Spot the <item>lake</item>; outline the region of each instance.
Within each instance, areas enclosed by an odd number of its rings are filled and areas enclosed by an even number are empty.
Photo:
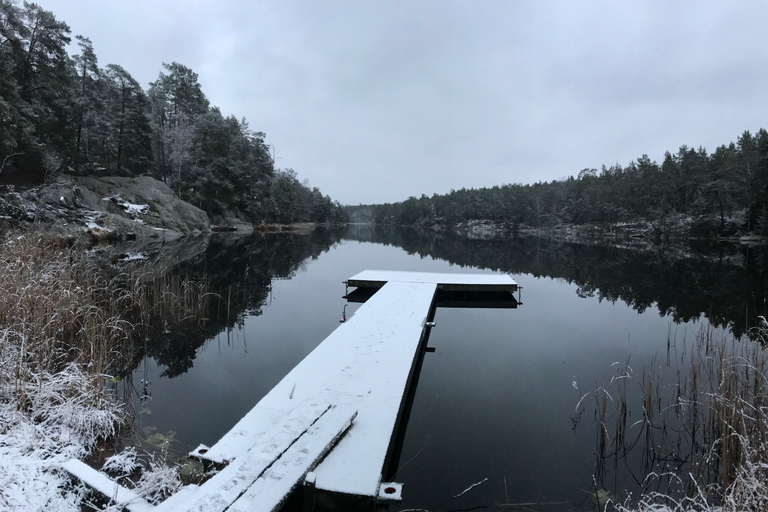
[[[671,393],[697,332],[711,324],[728,336],[744,336],[766,311],[766,253],[763,249],[726,246],[658,247],[643,251],[582,244],[567,244],[539,238],[469,239],[451,235],[353,226],[343,231],[318,230],[309,235],[276,234],[246,238],[216,238],[204,253],[181,266],[189,275],[206,277],[219,297],[205,329],[184,329],[149,341],[133,372],[131,403],[136,406],[139,431],[146,437],[154,433],[171,440],[171,451],[183,454],[201,443],[212,445],[339,324],[345,302],[343,280],[365,269],[474,273],[507,272],[522,286],[522,305],[516,309],[438,309],[428,344],[436,350],[425,355],[394,481],[404,482],[404,501],[389,510],[413,509],[444,510],[496,509],[500,504],[525,504],[533,510],[594,510],[594,492],[600,488],[623,500],[623,489],[636,490],[642,477],[624,467],[643,463],[642,454],[630,454],[622,464],[597,466],[596,389],[609,386],[612,377],[629,362],[639,383],[647,371]],[[351,317],[359,304],[348,304],[346,314]]]

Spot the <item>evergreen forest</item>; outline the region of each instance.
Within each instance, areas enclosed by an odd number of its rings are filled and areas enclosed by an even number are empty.
[[[0,183],[27,186],[40,185],[60,172],[91,175],[152,176],[168,184],[178,196],[213,215],[234,214],[256,223],[343,222],[346,216],[341,206],[315,188],[301,183],[293,170],[275,168],[271,150],[264,133],[252,130],[245,119],[225,115],[204,96],[196,72],[179,63],[166,64],[146,92],[128,71],[115,63],[100,67],[94,46],[86,36],[71,37],[68,25],[35,3],[0,0]],[[67,49],[77,47],[77,53],[71,56]]]
[[[513,229],[520,227],[541,228],[570,224],[612,223],[685,217],[695,218],[707,217],[724,227],[727,223],[745,232],[768,234],[768,132],[760,128],[755,135],[746,130],[732,143],[720,146],[711,154],[702,147],[695,149],[682,145],[676,153],[665,152],[661,164],[644,155],[625,166],[618,164],[598,169],[585,169],[566,179],[530,184],[509,184],[488,188],[455,190],[443,195],[412,197],[400,203],[352,206],[347,208],[353,222],[367,222],[385,225],[430,226],[451,226],[475,220],[504,224]]]

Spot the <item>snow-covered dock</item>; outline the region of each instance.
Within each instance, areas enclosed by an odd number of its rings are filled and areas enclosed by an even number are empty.
[[[348,279],[347,284],[352,287],[379,288],[388,282],[403,282],[436,284],[438,290],[451,291],[499,291],[514,292],[518,290],[518,285],[510,276],[502,274],[460,274],[392,271],[366,270]]]
[[[518,286],[508,275],[440,274],[401,272],[365,271],[349,279],[348,286],[377,289],[375,293],[344,323],[326,338],[225,435],[212,447],[200,446],[191,455],[218,463],[228,463],[227,467],[202,486],[185,490],[187,497],[174,503],[174,510],[216,511],[231,510],[275,510],[296,486],[305,483],[317,490],[350,496],[368,497],[374,500],[398,500],[403,486],[382,480],[393,453],[396,429],[403,416],[406,398],[431,327],[438,289],[453,292],[513,292]]]

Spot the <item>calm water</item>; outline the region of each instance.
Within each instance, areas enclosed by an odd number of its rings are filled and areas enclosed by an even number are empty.
[[[558,244],[539,240],[489,241],[358,229],[344,234],[316,233],[310,236],[275,235],[244,241],[220,240],[199,257],[195,272],[208,272],[213,287],[229,300],[229,310],[220,304],[208,327],[219,333],[207,337],[199,333],[154,340],[132,376],[138,395],[145,379],[151,396],[138,420],[147,431],[173,435],[173,449],[183,453],[202,443],[212,445],[338,325],[345,301],[343,280],[365,269],[474,273],[507,270],[522,287],[522,305],[517,309],[438,309],[429,344],[437,349],[425,356],[395,480],[405,483],[403,503],[390,509],[422,508],[432,510],[463,510],[509,503],[558,503],[528,507],[537,510],[594,510],[591,494],[595,467],[595,425],[592,404],[579,416],[575,406],[583,394],[606,384],[616,371],[612,364],[630,358],[635,371],[667,359],[668,341],[680,346],[707,322],[702,312],[740,333],[750,326],[750,317],[765,313],[765,256],[756,251],[709,249],[708,253],[687,254],[645,253]],[[609,471],[609,480],[619,488],[633,487],[631,476]],[[729,286],[750,286],[744,299],[723,296]],[[684,295],[696,282],[709,284],[691,296]],[[457,498],[453,497],[477,482],[483,482]],[[346,315],[354,314],[357,305],[349,304]],[[733,319],[725,311],[734,309]]]

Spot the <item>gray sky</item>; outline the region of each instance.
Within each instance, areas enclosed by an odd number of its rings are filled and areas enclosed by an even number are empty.
[[[657,162],[683,144],[712,150],[743,133],[768,126],[768,2],[760,1],[506,1],[392,0],[381,1],[203,0],[40,0],[40,4],[93,42],[101,66],[119,63],[145,86],[157,77],[163,62],[179,62],[198,72],[205,95],[226,114],[247,118],[252,129],[265,132],[277,155],[277,167],[290,168],[342,204],[391,202],[463,188],[552,180],[618,162],[624,165],[645,153]]]

